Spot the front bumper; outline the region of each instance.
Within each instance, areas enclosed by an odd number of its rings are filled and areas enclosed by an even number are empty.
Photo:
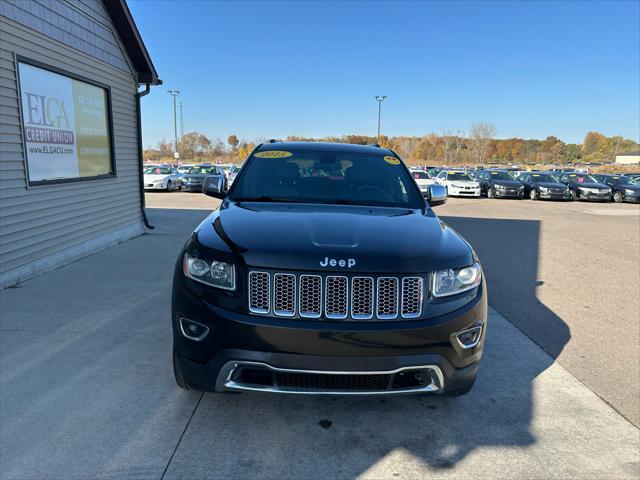
[[[635,203],[640,203],[640,193],[633,195],[625,193],[624,195],[623,193],[623,200],[624,202]]]
[[[147,190],[166,190],[167,188],[166,184],[161,184],[157,185],[153,184],[144,184],[144,189]]]
[[[557,193],[545,191],[539,191],[539,198],[541,199],[560,200],[569,200],[572,198],[571,197],[570,193]]]
[[[497,198],[523,198],[524,194],[524,189],[494,189],[494,196]]]
[[[480,187],[472,188],[474,187],[467,188],[453,187],[449,186],[448,189],[448,196],[481,197],[481,191]]]
[[[174,345],[183,374],[194,388],[205,391],[254,390],[273,392],[316,394],[396,394],[426,392],[440,393],[455,390],[472,381],[476,374],[484,345],[487,322],[487,304],[484,281],[474,299],[457,310],[437,317],[413,320],[346,322],[323,320],[303,320],[251,315],[223,309],[200,299],[188,282],[180,281],[174,283],[172,306]],[[305,388],[284,388],[278,382],[256,386],[239,380],[236,374],[240,367],[256,364],[266,371],[294,371],[307,378],[311,374],[342,378],[358,376],[394,375],[405,369],[407,373],[424,372],[432,381],[411,388],[362,390],[357,391]],[[184,337],[178,322],[182,316],[207,326],[210,333],[201,341],[197,342]],[[480,323],[483,327],[481,336],[476,346],[466,349],[459,344],[455,334]]]
[[[580,200],[595,201],[610,201],[612,197],[611,193],[595,193],[580,191],[579,189],[577,198]]]
[[[192,192],[202,192],[202,183],[192,183],[184,182],[183,181],[182,186],[183,191]]]

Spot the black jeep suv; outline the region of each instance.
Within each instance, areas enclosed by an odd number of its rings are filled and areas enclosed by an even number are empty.
[[[174,273],[171,315],[174,341],[173,366],[179,387],[210,391],[257,391],[312,394],[361,394],[442,393],[458,395],[468,392],[474,383],[485,340],[487,321],[487,294],[481,266],[471,246],[434,214],[428,202],[434,203],[434,194],[423,196],[406,167],[393,151],[379,147],[324,143],[269,143],[258,146],[249,156],[228,193],[224,193],[224,180],[218,176],[207,177],[202,191],[223,201],[195,230],[179,255]]]

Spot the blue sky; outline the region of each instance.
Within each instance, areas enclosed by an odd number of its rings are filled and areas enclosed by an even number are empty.
[[[145,147],[173,137],[172,103],[166,89],[180,89],[184,115],[184,131],[201,131],[211,138],[225,139],[231,132],[242,138],[360,134],[375,135],[377,118],[376,94],[389,96],[383,106],[382,131],[388,135],[422,135],[432,132],[467,130],[472,122],[485,121],[495,124],[499,137],[543,138],[553,134],[568,142],[581,142],[588,130],[640,139],[640,2],[340,2],[248,2],[128,0],[130,8],[164,84],[143,99],[143,131]]]

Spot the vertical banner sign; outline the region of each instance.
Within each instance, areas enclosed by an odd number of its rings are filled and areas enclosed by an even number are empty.
[[[53,72],[24,63],[19,63],[20,90],[27,162],[30,182],[37,182],[103,175],[112,173],[110,138],[107,105],[107,94],[105,89]]]

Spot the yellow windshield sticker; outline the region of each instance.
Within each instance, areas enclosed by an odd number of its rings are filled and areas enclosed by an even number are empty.
[[[395,157],[391,156],[383,156],[384,160],[389,164],[394,165],[398,165],[400,164],[400,160]]]
[[[271,151],[264,151],[255,153],[254,156],[260,158],[282,158],[289,157],[293,155],[291,152],[285,151],[281,151],[273,150]]]

